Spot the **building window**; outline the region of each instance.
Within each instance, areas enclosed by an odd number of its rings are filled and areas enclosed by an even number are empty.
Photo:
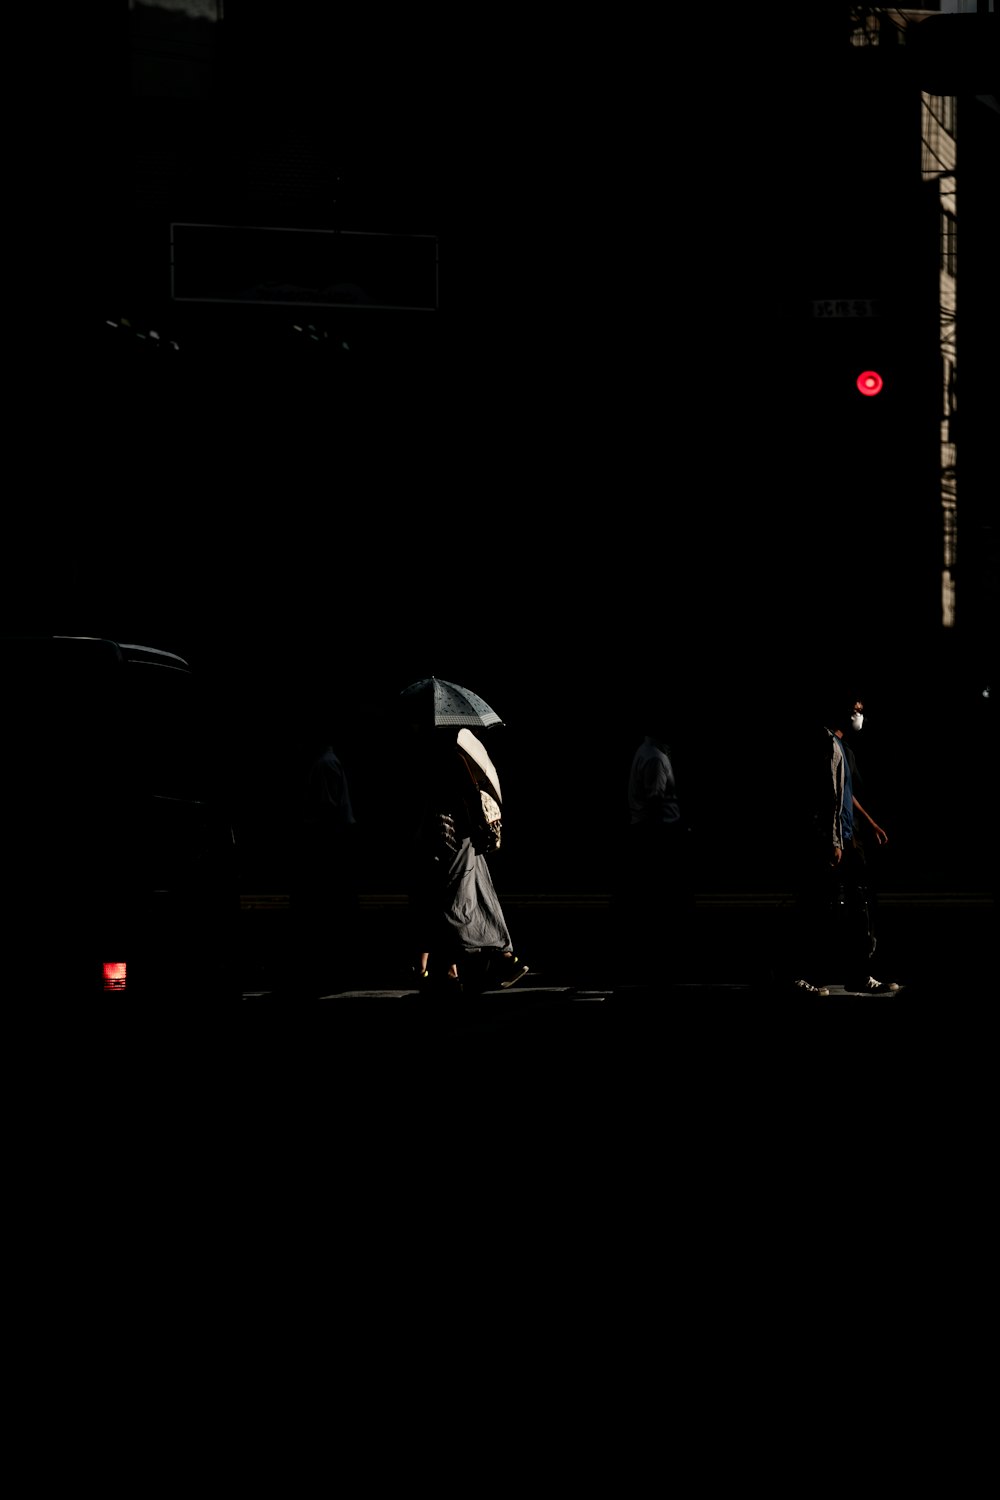
[[[943,270],[953,277],[957,275],[957,225],[955,216],[942,209],[941,220],[941,265]]]
[[[948,134],[954,137],[956,132],[956,97],[951,95],[945,96],[927,95],[929,109],[934,117]]]

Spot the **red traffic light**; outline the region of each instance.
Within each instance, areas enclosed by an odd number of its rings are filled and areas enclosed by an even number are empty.
[[[858,376],[856,382],[857,389],[863,396],[870,397],[877,395],[883,389],[883,379],[875,370],[864,370]]]

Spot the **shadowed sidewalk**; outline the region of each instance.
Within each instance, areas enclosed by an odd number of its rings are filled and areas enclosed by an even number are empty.
[[[512,1010],[537,991],[589,994],[637,994],[667,990],[686,996],[698,992],[773,998],[775,973],[780,971],[793,906],[787,892],[700,894],[678,924],[664,924],[663,962],[653,981],[639,973],[619,945],[617,923],[609,895],[504,895],[517,952],[529,965],[529,974],[508,991],[496,990]],[[972,993],[989,978],[987,955],[992,946],[994,901],[988,893],[883,893],[879,905],[879,944],[872,967],[881,979],[897,981],[909,997],[930,990]],[[339,945],[339,961],[328,964],[321,986],[326,994],[392,998],[415,994],[406,929],[406,897],[395,895],[362,896],[354,929]],[[244,895],[242,966],[244,990],[266,994],[292,991],[297,961],[286,896]]]

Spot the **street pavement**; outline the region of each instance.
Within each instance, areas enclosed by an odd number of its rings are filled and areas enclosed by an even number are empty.
[[[876,976],[900,987],[873,995],[848,992],[832,984],[828,998],[791,992],[776,983],[791,915],[790,899],[784,892],[701,894],[664,944],[662,962],[652,979],[637,978],[616,940],[611,902],[605,894],[505,896],[505,908],[519,954],[529,965],[529,973],[509,989],[489,989],[451,1004],[422,996],[413,980],[405,937],[406,899],[393,895],[362,897],[356,928],[326,976],[307,982],[300,978],[288,904],[283,897],[244,897],[243,1000],[270,1015],[305,1005],[349,1036],[369,1034],[383,1043],[418,1036],[535,1040],[544,1035],[587,1046],[660,1039],[679,1032],[759,1040],[774,1030],[780,1036],[808,1024],[840,1026],[846,1019],[890,1033],[904,1015],[910,1036],[918,1013],[937,1018],[941,1029],[984,1005],[989,991],[994,899],[985,893],[909,892],[882,895],[878,915],[879,946],[872,967]]]
[[[781,894],[702,895],[671,952],[672,972],[657,984],[636,984],[615,944],[605,897],[507,896],[504,909],[530,973],[511,987],[444,1004],[419,995],[409,976],[404,901],[382,896],[363,899],[348,957],[351,982],[310,993],[292,983],[296,956],[287,900],[269,895],[244,898],[243,996],[237,1003],[32,1010],[30,1030],[14,1050],[26,1118],[62,1151],[77,1138],[88,1141],[88,1161],[124,1162],[133,1181],[178,1162],[212,1195],[240,1174],[263,1196],[262,1182],[292,1184],[301,1201],[335,1206],[339,1183],[352,1173],[385,1205],[444,1181],[452,1206],[502,1180],[515,1193],[529,1181],[541,1202],[554,1204],[569,1177],[582,1184],[598,1220],[609,1192],[657,1218],[669,1211],[678,1173],[697,1180],[699,1195],[721,1212],[736,1181],[743,1208],[733,1239],[765,1232],[755,1221],[755,1183],[779,1182],[783,1210],[793,1213],[806,1188],[822,1203],[832,1182],[849,1211],[862,1178],[874,1208],[905,1193],[917,1236],[931,1216],[940,1230],[984,1190],[993,1096],[993,901],[981,893],[911,893],[882,897],[881,938],[901,988],[890,995],[813,997],[776,990],[769,970],[788,912]],[[851,1227],[860,1255],[872,1252],[870,1221]],[[401,1236],[425,1232],[418,1203]]]

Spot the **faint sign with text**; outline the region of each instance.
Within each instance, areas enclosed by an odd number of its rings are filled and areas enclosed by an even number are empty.
[[[813,299],[810,304],[812,317],[819,319],[871,318],[879,316],[877,300],[870,298],[838,298],[836,299]]]

